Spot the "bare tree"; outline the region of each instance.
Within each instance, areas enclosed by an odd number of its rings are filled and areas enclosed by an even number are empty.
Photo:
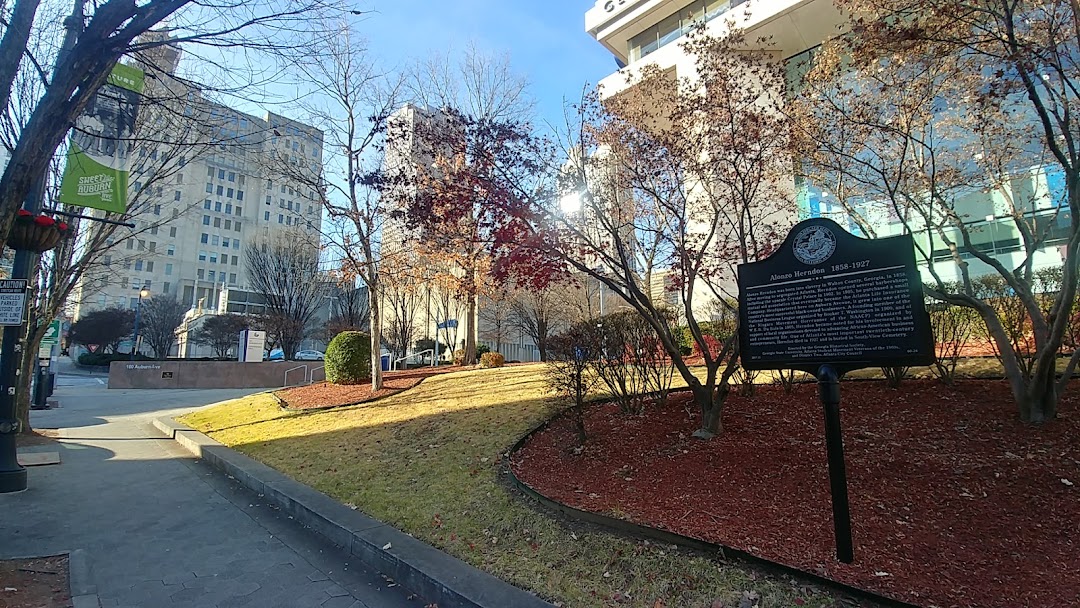
[[[501,352],[509,330],[513,328],[512,317],[512,305],[511,296],[506,290],[495,290],[492,294],[482,298],[479,310],[480,322],[487,327],[480,333],[495,343],[494,352]]]
[[[1076,52],[1080,19],[1076,2],[921,0],[900,5],[882,0],[838,0],[845,14],[860,15],[857,29],[821,48],[803,87],[800,120],[811,177],[836,191],[841,204],[871,236],[884,224],[895,223],[914,235],[918,253],[931,278],[928,294],[937,300],[977,310],[999,352],[1022,420],[1037,423],[1054,418],[1059,397],[1080,359],[1078,348],[1061,379],[1057,379],[1057,357],[1067,334],[1077,293],[1077,262],[1080,249],[1080,141],[1076,122],[1080,106],[1080,84]],[[1008,328],[1008,312],[995,307],[995,301],[980,294],[974,263],[994,274],[1017,299],[1019,313],[1034,345],[1026,357],[1027,340],[1017,341]],[[1046,306],[1035,270],[1036,254],[1053,240],[1065,255],[1060,286]],[[996,256],[994,242],[982,219],[987,216],[1015,235],[1017,243],[1011,260]],[[1017,183],[1041,174],[1060,176],[1059,200],[1049,201]],[[996,201],[990,206],[976,183],[992,193]],[[981,207],[968,199],[983,196]]]
[[[416,319],[420,304],[420,293],[417,282],[399,268],[381,278],[382,299],[387,305],[386,315],[387,329],[385,340],[395,358],[406,357],[409,348],[419,336]]]
[[[327,288],[326,278],[319,272],[319,247],[300,232],[294,232],[276,239],[250,244],[246,250],[245,264],[252,289],[266,300],[266,312],[278,319],[277,328],[278,345],[284,352],[286,358],[291,358],[310,329],[310,325],[325,296]]]
[[[736,29],[721,38],[692,34],[683,45],[696,61],[697,79],[674,79],[653,65],[630,77],[630,89],[601,103],[588,98],[566,136],[566,161],[559,168],[563,192],[576,199],[579,208],[547,213],[545,222],[557,227],[559,235],[546,249],[638,311],[655,332],[661,346],[691,390],[703,416],[697,437],[710,438],[720,431],[720,414],[737,366],[737,345],[732,335],[717,353],[710,349],[699,320],[713,301],[728,302],[734,290],[735,266],[769,254],[792,215],[793,202],[784,187],[791,168],[785,164],[788,126],[781,112],[784,76],[780,65],[764,51],[745,51],[748,43]],[[679,347],[672,318],[684,322],[704,357],[704,375],[690,368]],[[654,283],[662,281],[679,297],[674,318],[667,304],[653,301]],[[663,272],[646,283],[641,272],[646,247],[651,266]]]
[[[229,356],[229,351],[239,347],[239,333],[248,328],[251,320],[242,315],[234,314],[226,314],[224,315],[212,315],[206,318],[191,338],[196,342],[209,346],[214,349],[216,356],[223,359]]]
[[[307,118],[325,131],[325,150],[337,153],[327,165],[325,174],[312,173],[282,162],[268,168],[272,172],[283,173],[291,179],[307,184],[319,195],[329,223],[323,230],[323,237],[335,254],[340,255],[342,272],[362,283],[368,295],[366,302],[372,354],[371,383],[376,390],[382,386],[380,359],[376,354],[381,351],[384,313],[378,295],[383,292],[381,282],[383,258],[399,253],[382,248],[383,228],[390,211],[384,202],[385,191],[393,187],[384,174],[387,123],[400,101],[400,82],[382,72],[369,56],[363,43],[347,21],[337,21],[333,26],[334,35],[324,40],[310,56],[297,63],[298,74],[305,83],[316,85],[310,100],[303,105]]]
[[[156,358],[162,359],[168,357],[176,341],[176,330],[180,325],[187,310],[187,305],[179,301],[174,294],[159,294],[151,297],[142,304],[140,327],[140,334],[150,346]]]
[[[547,361],[549,338],[560,331],[570,323],[570,300],[577,290],[565,283],[556,283],[540,287],[520,288],[515,291],[510,301],[510,325],[531,339],[537,347],[541,361]]]

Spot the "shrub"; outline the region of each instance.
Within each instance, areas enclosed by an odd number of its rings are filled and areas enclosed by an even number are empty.
[[[565,332],[549,338],[545,378],[548,389],[557,395],[570,398],[570,412],[576,428],[578,446],[583,445],[587,438],[583,415],[586,397],[600,379],[595,372],[594,364],[600,356],[598,332],[590,321],[574,323]]]
[[[359,384],[371,379],[371,362],[370,335],[355,331],[346,331],[338,334],[332,339],[327,348],[325,355],[325,373],[327,381],[334,384]]]
[[[464,365],[465,353],[464,349],[456,349],[453,354],[453,365]]]
[[[484,344],[477,344],[476,351],[477,357],[481,357],[485,354],[491,351],[490,347]]]
[[[501,353],[493,352],[485,352],[480,357],[480,366],[483,368],[495,368],[502,367],[505,363],[505,357]]]

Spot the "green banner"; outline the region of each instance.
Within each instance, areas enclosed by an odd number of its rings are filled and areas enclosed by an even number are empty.
[[[59,195],[60,203],[124,214],[127,208],[128,162],[133,145],[131,140],[135,129],[135,120],[140,96],[144,86],[144,72],[132,67],[117,63],[105,83],[93,96],[84,111],[77,119],[72,133]]]

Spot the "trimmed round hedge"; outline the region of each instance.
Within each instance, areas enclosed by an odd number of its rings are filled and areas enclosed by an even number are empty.
[[[325,355],[325,370],[327,382],[345,385],[358,384],[371,380],[371,362],[370,335],[355,331],[345,331],[336,335],[328,345]]]

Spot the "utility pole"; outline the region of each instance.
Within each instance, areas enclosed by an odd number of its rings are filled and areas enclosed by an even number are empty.
[[[20,362],[24,354],[24,339],[27,332],[24,300],[23,324],[18,326],[5,326],[3,332],[3,343],[0,349],[0,494],[23,491],[27,486],[27,470],[17,463],[16,436],[21,430],[16,414],[16,409]],[[75,44],[84,22],[83,4],[85,0],[75,0],[73,12],[64,21],[66,31],[62,46],[57,56],[55,66],[60,65]],[[12,273],[12,279],[28,279],[37,253],[21,249],[16,251]],[[24,204],[25,209],[34,214],[40,211],[44,194],[45,176],[44,171],[36,182]]]

